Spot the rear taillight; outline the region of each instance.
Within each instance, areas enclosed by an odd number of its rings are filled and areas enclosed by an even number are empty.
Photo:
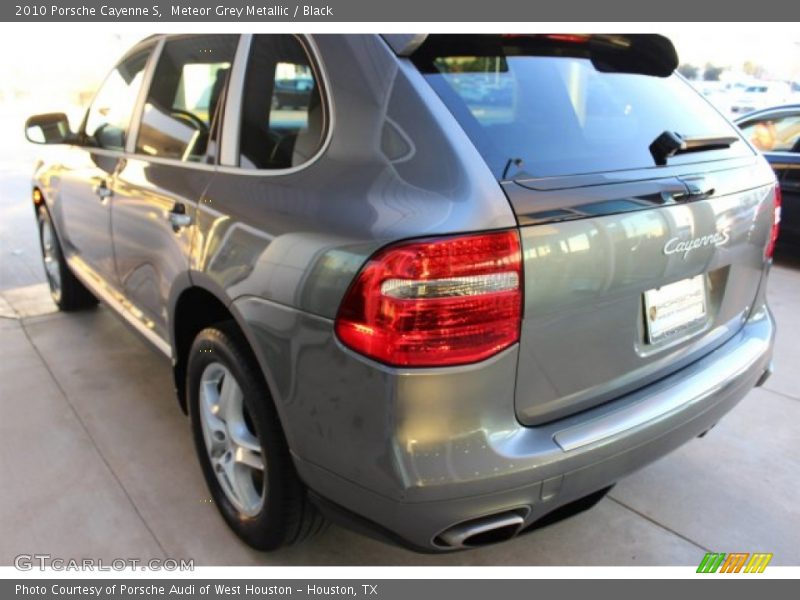
[[[768,243],[765,250],[765,258],[770,260],[773,256],[776,242],[778,237],[781,217],[782,196],[780,186],[776,184],[775,189],[773,211],[773,219],[770,236]]]
[[[411,367],[459,365],[484,360],[519,340],[522,306],[522,262],[519,237],[515,230],[492,233],[401,242],[380,250],[364,266],[342,301],[335,325],[337,336],[346,346],[368,357],[389,365]]]

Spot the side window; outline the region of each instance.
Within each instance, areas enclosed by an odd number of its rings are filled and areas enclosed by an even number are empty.
[[[770,119],[763,119],[747,123],[741,127],[744,134],[755,147],[762,151],[777,151],[800,152],[800,114],[792,114]]]
[[[127,133],[132,114],[141,86],[145,67],[152,48],[148,48],[123,60],[107,77],[92,103],[87,115],[84,132],[90,144],[102,148],[120,151],[124,150]]]
[[[157,65],[145,104],[136,145],[136,152],[146,155],[190,161],[204,160],[209,141],[212,123],[223,92],[238,41],[238,35],[225,34],[192,36],[170,40],[165,43]]]
[[[315,155],[323,141],[325,114],[319,86],[306,51],[294,35],[263,34],[254,36],[248,63],[242,103],[239,160],[240,167],[255,169],[281,169],[303,164]]]

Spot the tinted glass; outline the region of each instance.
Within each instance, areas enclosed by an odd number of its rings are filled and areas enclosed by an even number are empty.
[[[123,151],[125,146],[126,137],[133,110],[141,87],[144,70],[152,48],[148,48],[125,59],[111,72],[96,95],[88,112],[85,127],[85,133],[89,144],[102,148]]]
[[[238,41],[238,35],[208,35],[187,37],[166,41],[158,62],[144,108],[136,148],[138,153],[187,161],[199,161],[205,158],[214,117],[220,102]]]
[[[312,158],[322,143],[325,119],[319,86],[307,55],[302,45],[294,35],[254,35],[248,66],[242,105],[239,165],[246,168],[263,169],[280,169],[300,165]]]
[[[736,135],[736,130],[685,82],[676,76],[664,77],[649,75],[599,71],[587,57],[558,56],[558,48],[550,49],[551,55],[526,55],[519,47],[496,45],[500,52],[493,55],[471,54],[469,46],[461,46],[417,62],[425,77],[457,119],[498,178],[555,176],[650,167],[655,165],[648,146],[664,131],[676,132],[684,136],[703,136]],[[748,154],[750,149],[738,142],[728,149],[671,157],[670,165]]]
[[[794,114],[775,116],[771,118],[761,118],[745,123],[741,127],[743,133],[755,147],[762,151],[775,151],[800,152],[800,113]]]

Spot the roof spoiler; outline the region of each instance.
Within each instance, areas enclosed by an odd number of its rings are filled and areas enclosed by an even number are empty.
[[[383,34],[382,37],[394,52],[399,56],[407,57],[414,53],[424,42],[427,38],[429,34]]]
[[[494,55],[511,46],[514,54],[548,55],[582,57],[590,59],[596,69],[602,72],[634,73],[665,77],[671,75],[678,65],[679,59],[673,44],[667,37],[656,34],[544,34],[468,35],[456,34],[384,34],[383,38],[398,57],[423,56],[429,58],[442,52],[467,50],[478,55]]]

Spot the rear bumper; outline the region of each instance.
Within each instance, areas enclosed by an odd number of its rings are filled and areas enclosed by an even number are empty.
[[[469,372],[461,374],[459,390],[464,390],[460,413],[448,397],[439,398],[447,388],[432,385],[427,377],[392,378],[394,415],[390,455],[376,456],[385,471],[398,474],[393,483],[384,481],[378,490],[356,476],[346,477],[294,453],[300,476],[330,510],[333,505],[358,516],[363,524],[420,550],[447,550],[438,535],[461,523],[499,513],[522,515],[520,531],[559,507],[596,492],[708,430],[755,386],[769,369],[774,333],[773,321],[766,307],[756,312],[733,338],[710,354],[678,372],[651,385],[592,410],[538,427],[525,427],[512,418],[498,417],[499,406],[514,413],[507,402],[508,390],[469,389],[488,376],[481,368],[473,381]],[[512,380],[505,363],[515,363],[516,351],[508,351],[489,365],[494,383]],[[483,393],[483,415],[475,418],[470,398]]]

